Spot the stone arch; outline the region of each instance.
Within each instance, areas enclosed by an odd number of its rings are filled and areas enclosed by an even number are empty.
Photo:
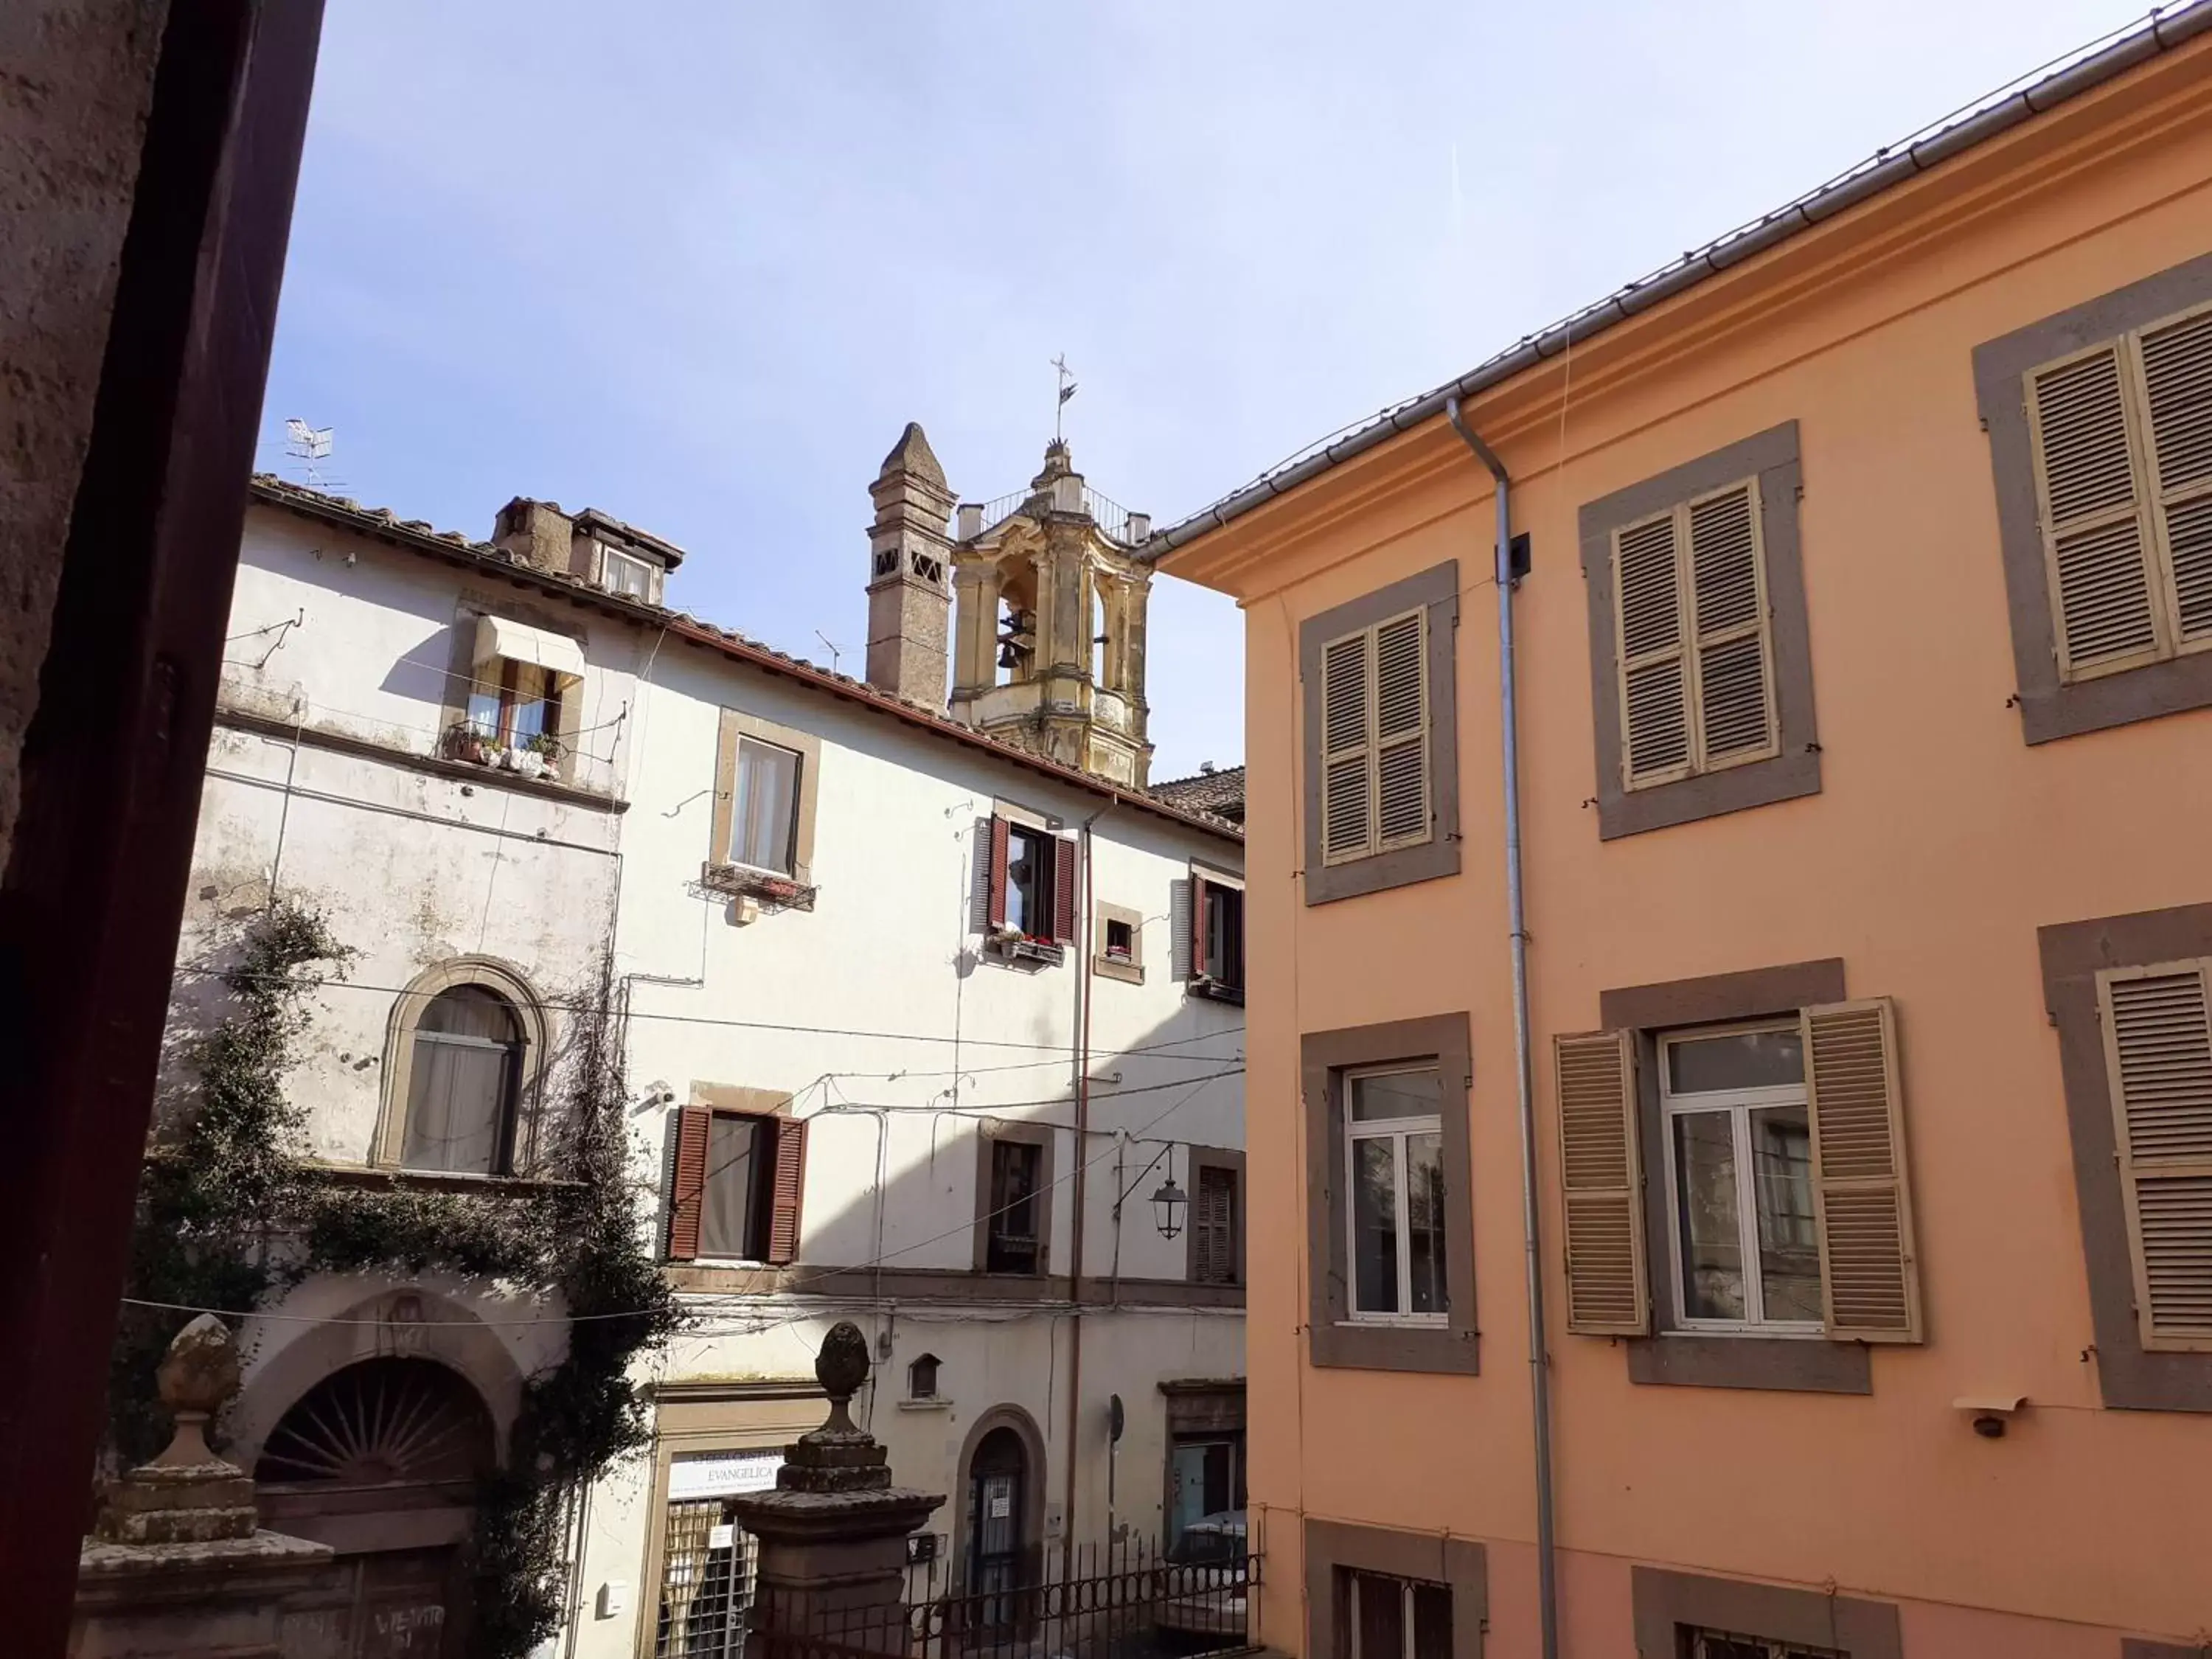
[[[475,1313],[432,1292],[402,1285],[372,1295],[310,1328],[254,1366],[224,1420],[227,1459],[248,1469],[255,1466],[282,1417],[323,1381],[362,1360],[396,1357],[432,1361],[455,1373],[473,1389],[489,1413],[495,1457],[504,1463],[523,1398],[525,1377],[498,1334]]]
[[[521,1050],[517,1066],[513,1173],[525,1174],[535,1164],[544,1086],[556,1032],[544,1000],[520,967],[495,957],[470,954],[446,959],[422,971],[395,998],[389,1018],[382,1075],[384,1091],[371,1162],[394,1168],[401,1165],[408,1106],[411,1095],[416,1036],[425,1012],[440,994],[462,987],[476,987],[493,993],[508,1005],[520,1025]]]
[[[972,1514],[972,1473],[979,1450],[995,1431],[1010,1431],[1021,1443],[1024,1465],[1021,1498],[1023,1581],[1030,1583],[1042,1581],[1044,1522],[1048,1488],[1045,1439],[1033,1417],[1019,1406],[1001,1403],[983,1413],[972,1423],[961,1448],[953,1485],[953,1582],[958,1593],[968,1586],[970,1548],[976,1520]]]

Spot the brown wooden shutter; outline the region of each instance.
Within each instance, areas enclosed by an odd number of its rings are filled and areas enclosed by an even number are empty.
[[[1375,633],[1375,757],[1376,843],[1379,851],[1427,842],[1431,832],[1429,742],[1430,718],[1426,694],[1425,651],[1426,613],[1424,609],[1380,624]]]
[[[763,1120],[762,1126],[774,1136],[774,1160],[766,1261],[772,1265],[786,1265],[796,1259],[799,1245],[808,1123],[802,1120],[781,1116]]]
[[[1919,1342],[1923,1330],[1905,1151],[1894,1009],[1890,999],[1880,998],[1808,1007],[1800,1014],[1810,1124],[1814,1185],[1826,1334],[1834,1340]]]
[[[1622,762],[1625,787],[1632,789],[1690,775],[1693,761],[1681,574],[1679,566],[1675,517],[1674,513],[1617,531],[1613,538],[1618,688],[1621,708]]]
[[[1007,910],[1006,897],[1007,873],[1010,853],[1011,823],[1003,817],[995,816],[990,820],[988,882],[988,922],[994,930],[1006,925]]]
[[[2177,639],[2186,643],[2212,637],[2212,311],[2204,311],[2145,334],[2140,345],[2161,534],[2170,567]]]
[[[1555,1037],[1555,1068],[1560,1126],[1568,1292],[1568,1329],[1582,1334],[1641,1335],[1649,1328],[1649,1297],[1642,1217],[1642,1180],[1632,1032],[1611,1031]]]
[[[1695,762],[1702,769],[1769,756],[1777,750],[1768,611],[1765,588],[1758,485],[1753,479],[1691,505],[1686,508],[1696,652],[1692,671],[1697,690]]]
[[[1194,978],[1206,975],[1210,970],[1207,950],[1208,929],[1207,883],[1194,871],[1189,884],[1189,951],[1190,975]]]
[[[1059,943],[1072,944],[1076,939],[1080,844],[1073,838],[1054,838],[1048,842],[1052,866],[1054,901],[1051,936]]]
[[[702,1216],[711,1112],[706,1107],[685,1106],[677,1113],[677,1146],[671,1190],[667,1250],[670,1259],[691,1261],[698,1255]]]
[[[1196,1282],[1229,1284],[1237,1282],[1235,1251],[1235,1212],[1236,1179],[1234,1170],[1217,1165],[1200,1166],[1195,1176],[1191,1212],[1192,1277]]]
[[[2164,653],[2165,617],[2153,569],[2153,536],[2144,511],[2139,463],[2132,437],[2124,342],[2033,373],[2028,378],[2031,437],[2040,520],[2054,605],[2060,671],[2067,679],[2154,660]]]
[[[2098,982],[2118,1155],[2134,1275],[2136,1310],[2142,1346],[2149,1350],[2212,1351],[2212,1006],[2208,1006],[2207,963],[2202,960],[2100,973]]]
[[[1322,729],[1318,747],[1322,775],[1322,846],[1324,862],[1331,864],[1364,856],[1373,849],[1374,835],[1370,714],[1371,685],[1370,633],[1364,629],[1322,647]]]

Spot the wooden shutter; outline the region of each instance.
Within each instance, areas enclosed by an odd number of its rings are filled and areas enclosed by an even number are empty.
[[[1771,756],[1777,751],[1769,615],[1765,588],[1759,493],[1754,478],[1686,507],[1696,650],[1692,669],[1695,686],[1694,761],[1700,770]]]
[[[1325,865],[1365,856],[1374,849],[1374,816],[1370,773],[1371,630],[1363,630],[1324,646],[1322,654],[1323,728],[1321,739],[1322,847]]]
[[[1693,761],[1681,576],[1677,553],[1676,516],[1672,513],[1615,532],[1613,549],[1618,687],[1621,707],[1621,748],[1625,788],[1634,789],[1690,775]]]
[[[1881,998],[1808,1007],[1800,1015],[1810,1125],[1814,1186],[1826,1335],[1836,1341],[1919,1342],[1923,1333],[1903,1124],[1900,1072],[1893,1003]]]
[[[1208,930],[1208,886],[1203,878],[1194,872],[1189,883],[1190,896],[1188,921],[1190,976],[1195,978],[1207,975],[1212,970],[1207,951]]]
[[[1053,881],[1052,938],[1061,944],[1071,944],[1075,940],[1080,854],[1079,842],[1073,838],[1054,838],[1049,841]]]
[[[996,815],[989,820],[988,921],[994,930],[1005,927],[1006,920],[1006,892],[1011,827],[1008,819]]]
[[[2207,963],[2202,960],[2100,973],[2098,985],[2120,1176],[2134,1273],[2136,1309],[2142,1346],[2150,1350],[2212,1351],[2212,1007],[2208,1007]]]
[[[2143,333],[2140,349],[2158,503],[2158,523],[2171,580],[2176,639],[2184,645],[2212,639],[2212,311],[2204,311]]]
[[[1376,845],[1382,851],[1426,842],[1431,830],[1429,742],[1430,712],[1427,707],[1425,660],[1426,611],[1425,608],[1382,623],[1375,629],[1375,756]]]
[[[1218,1165],[1200,1166],[1195,1176],[1191,1213],[1191,1277],[1199,1283],[1234,1284],[1237,1279],[1235,1244],[1236,1176],[1232,1170]]]
[[[1642,1179],[1632,1032],[1612,1031],[1556,1037],[1554,1045],[1563,1172],[1569,1330],[1590,1334],[1644,1334],[1649,1327],[1649,1297],[1642,1216]]]
[[[672,1260],[694,1260],[698,1253],[702,1216],[711,1112],[706,1107],[685,1106],[677,1113],[677,1146],[670,1195],[667,1254]]]
[[[763,1120],[762,1127],[774,1136],[774,1160],[765,1261],[773,1265],[786,1265],[796,1259],[799,1245],[808,1124],[803,1120],[781,1116]]]
[[[1170,884],[1170,976],[1177,980],[1191,980],[1197,970],[1194,953],[1196,907],[1193,902],[1197,884],[1195,876],[1172,881]]]
[[[2028,377],[2031,440],[2040,523],[2053,601],[2060,672],[2068,679],[2152,661],[2165,653],[2164,618],[2153,570],[2154,538],[2143,508],[2138,459],[2132,439],[2124,340],[2033,373]]]

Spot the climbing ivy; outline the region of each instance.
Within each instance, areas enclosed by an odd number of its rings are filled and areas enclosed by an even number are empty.
[[[233,1006],[196,1050],[198,1087],[172,1118],[144,1167],[128,1295],[146,1302],[241,1310],[315,1273],[449,1273],[521,1301],[557,1302],[570,1321],[566,1357],[528,1381],[506,1466],[486,1475],[477,1493],[472,1648],[483,1659],[521,1659],[558,1626],[568,1568],[562,1542],[567,1504],[576,1491],[651,1438],[644,1403],[629,1380],[634,1360],[661,1346],[682,1322],[678,1305],[641,1233],[611,973],[603,966],[591,1012],[575,1016],[539,1126],[544,1140],[530,1192],[447,1192],[406,1182],[371,1186],[307,1166],[301,1158],[305,1113],[283,1091],[313,989],[351,957],[313,907],[279,899],[247,927],[236,965],[223,977]],[[126,1306],[111,1373],[111,1443],[119,1462],[141,1462],[161,1445],[167,1426],[152,1393],[160,1352],[190,1314]]]

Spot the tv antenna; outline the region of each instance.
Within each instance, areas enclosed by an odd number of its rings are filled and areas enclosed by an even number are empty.
[[[840,672],[838,664],[842,653],[841,649],[819,629],[815,629],[816,635],[829,651],[831,656],[831,672],[836,673]]]
[[[321,489],[336,482],[325,477],[319,464],[329,460],[333,449],[334,428],[316,428],[300,417],[288,417],[285,422],[288,456],[302,464],[305,483],[311,488]]]

